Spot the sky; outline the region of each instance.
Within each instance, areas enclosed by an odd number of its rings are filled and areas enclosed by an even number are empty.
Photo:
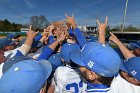
[[[0,0],[0,18],[1,20],[6,19],[10,20],[11,22],[20,23],[22,24],[29,23],[30,19],[31,16],[35,16],[45,15],[49,22],[50,22],[58,20],[62,20],[65,19],[65,15],[63,14],[67,14],[69,15],[74,14],[75,18],[76,21],[78,25],[88,25],[93,26],[91,25],[96,25],[96,21],[97,17],[102,23],[107,15],[109,19],[109,25],[114,26],[116,26],[122,24],[126,0]],[[126,18],[125,25],[127,25],[131,24],[136,26],[140,26],[140,0],[129,0],[128,5]]]

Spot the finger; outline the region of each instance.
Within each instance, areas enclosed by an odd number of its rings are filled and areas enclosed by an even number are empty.
[[[36,34],[36,35],[40,32],[38,31],[34,33]]]
[[[67,20],[66,19],[62,19],[66,22],[67,24]]]
[[[32,25],[30,25],[29,30],[30,32],[32,28]]]
[[[67,31],[64,31],[64,35],[66,36],[67,35]]]
[[[110,33],[112,37],[114,35],[111,31]]]
[[[72,18],[74,18],[74,14],[72,12]]]
[[[26,35],[28,35],[29,31],[28,32],[27,30]]]
[[[107,25],[108,21],[108,16],[106,16],[105,24]]]
[[[44,33],[46,30],[47,29],[44,29]]]
[[[99,26],[100,24],[100,23],[98,19],[96,21]]]
[[[70,17],[66,14],[65,13],[66,18],[68,18]]]

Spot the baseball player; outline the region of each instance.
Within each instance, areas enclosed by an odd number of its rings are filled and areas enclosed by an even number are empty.
[[[111,93],[109,92],[111,84],[111,83],[114,77],[118,72],[121,64],[121,61],[118,55],[110,46],[99,43],[93,42],[89,42],[83,47],[81,51],[74,51],[70,53],[70,59],[74,62],[80,66],[79,69],[83,77],[88,81],[87,86],[85,92],[88,93]]]
[[[111,83],[113,79],[114,75],[118,73],[120,64],[120,59],[117,53],[109,46],[105,45],[105,32],[108,20],[107,16],[106,19],[104,23],[100,23],[98,19],[97,21],[98,25],[99,35],[98,42],[101,42],[99,43],[87,43],[87,42],[83,37],[83,36],[77,28],[77,26],[75,22],[74,17],[66,16],[68,20],[69,23],[72,24],[73,28],[75,28],[74,31],[75,32],[78,43],[82,49],[81,52],[77,52],[75,51],[71,52],[70,56],[71,60],[81,66],[85,66],[84,67],[80,67],[80,70],[83,75],[89,82],[87,85],[86,90],[83,92],[96,93],[109,93]],[[115,66],[114,67],[112,66],[111,65],[111,64]],[[110,62],[112,63],[107,63]],[[97,64],[99,65],[94,65]],[[103,65],[100,65],[101,64]]]
[[[136,57],[131,51],[127,49],[119,39],[112,33],[111,32],[110,40],[114,42],[114,43],[118,45],[119,48],[124,56],[125,60],[126,58],[125,62],[122,63],[121,69],[119,75],[116,77],[114,79],[111,86],[111,93],[139,93],[140,91],[140,65],[139,60],[140,62],[140,57]]]
[[[70,52],[74,50],[80,50],[80,47],[75,43],[71,44],[67,43],[63,45],[60,52],[62,59],[63,60],[65,61],[66,66],[61,66],[57,68],[54,74],[54,75],[51,86],[48,90],[48,93],[84,93],[86,87],[86,83],[84,78],[81,75],[78,69],[76,64],[72,63],[72,62],[69,57]]]

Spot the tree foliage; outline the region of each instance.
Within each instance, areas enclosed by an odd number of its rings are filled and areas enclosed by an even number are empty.
[[[30,23],[34,29],[42,29],[49,25],[49,23],[46,17],[42,15],[38,16],[32,16],[30,19]]]
[[[5,32],[10,31],[20,31],[20,29],[22,25],[21,24],[17,24],[13,22],[14,23],[12,23],[6,19],[2,20],[0,20],[0,31],[7,31]]]
[[[130,24],[131,25],[126,26],[123,30],[125,32],[135,32],[140,31],[139,27],[136,27]],[[123,26],[117,26],[112,29],[110,30],[113,31],[121,31],[121,27]]]

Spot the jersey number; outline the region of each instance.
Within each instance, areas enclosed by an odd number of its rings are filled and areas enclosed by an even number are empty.
[[[82,87],[83,87],[83,83],[82,80],[78,83],[80,84],[75,83],[67,84],[66,86],[66,90],[71,90],[69,89],[74,88],[75,92],[73,93],[78,93],[79,92],[79,88]]]

